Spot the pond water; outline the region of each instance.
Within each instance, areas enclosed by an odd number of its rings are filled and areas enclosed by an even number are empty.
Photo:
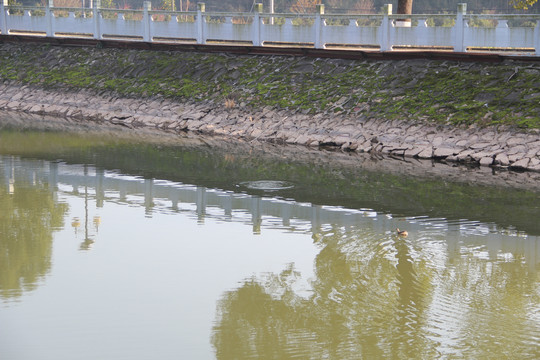
[[[442,178],[404,175],[402,171],[383,171],[401,166],[399,162],[271,145],[230,143],[193,137],[133,135],[113,131],[92,133],[80,125],[76,132],[5,128],[0,131],[0,359],[242,359],[481,358],[538,358],[540,354],[540,192],[535,188],[503,187]],[[466,169],[466,178],[474,178],[480,169]],[[397,236],[396,227],[408,231],[408,236]]]

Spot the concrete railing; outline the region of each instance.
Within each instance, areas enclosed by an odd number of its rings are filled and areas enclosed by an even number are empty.
[[[252,13],[206,13],[204,3],[199,3],[197,11],[187,12],[157,11],[151,10],[150,2],[145,2],[143,10],[101,9],[99,0],[94,0],[94,7],[90,9],[53,7],[53,0],[44,7],[7,6],[7,0],[0,0],[0,32],[4,35],[31,35],[53,37],[81,37],[99,39],[120,39],[132,41],[212,44],[241,44],[257,46],[292,46],[322,48],[342,48],[381,51],[395,51],[429,49],[463,52],[476,50],[485,51],[513,51],[529,55],[540,55],[540,15],[471,15],[466,13],[466,4],[459,4],[456,14],[439,15],[421,14],[406,15],[411,21],[403,21],[403,15],[392,14],[392,5],[385,5],[383,14],[373,15],[325,15],[323,5],[318,5],[316,14],[271,14],[262,12],[262,4],[256,4]]]

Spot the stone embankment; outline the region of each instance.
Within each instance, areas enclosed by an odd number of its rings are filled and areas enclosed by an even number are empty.
[[[214,104],[210,102],[180,103],[166,98],[144,99],[135,99],[101,96],[86,90],[68,92],[50,91],[29,86],[0,85],[0,109],[13,111],[103,122],[130,127],[151,127],[169,131],[181,132],[186,131],[286,144],[297,144],[313,147],[339,148],[345,151],[380,153],[403,157],[414,157],[424,159],[438,159],[450,162],[477,163],[481,165],[536,171],[540,171],[540,136],[538,131],[518,132],[493,128],[464,128],[409,121],[358,120],[349,116],[322,114],[311,115],[276,109],[268,106],[253,112]]]
[[[384,154],[399,157],[433,158],[451,162],[476,163],[487,166],[540,171],[540,62],[508,60],[494,63],[464,63],[448,61],[413,60],[389,61],[328,59],[276,56],[247,56],[174,51],[159,51],[58,47],[45,45],[0,43],[0,110],[6,110],[112,123],[128,127],[150,127],[179,132],[186,131],[263,141]]]

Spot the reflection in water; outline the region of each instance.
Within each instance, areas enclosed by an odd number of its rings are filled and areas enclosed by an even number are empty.
[[[349,209],[246,194],[163,180],[130,176],[90,166],[26,160],[0,155],[0,169],[3,183],[0,187],[0,251],[0,298],[10,298],[35,287],[41,277],[50,270],[53,231],[63,226],[68,206],[56,200],[59,195],[79,198],[84,206],[69,215],[81,249],[88,250],[96,239],[101,218],[89,211],[90,203],[101,209],[106,204],[127,205],[149,218],[182,214],[206,227],[210,219],[218,224],[240,222],[251,227],[254,235],[259,236],[267,231],[309,234],[318,250],[314,263],[314,278],[307,278],[291,263],[274,273],[256,274],[240,280],[238,287],[219,292],[217,312],[212,331],[211,343],[218,359],[268,358],[272,359],[303,358],[355,359],[360,358],[481,358],[491,354],[499,354],[503,357],[536,358],[540,336],[540,292],[537,269],[540,262],[539,238],[508,226],[502,229],[496,223],[417,216],[398,217],[368,209]],[[151,257],[112,257],[112,271],[129,272],[144,265]],[[195,285],[191,288],[175,283],[184,298],[200,291],[196,275],[190,276]],[[144,292],[166,274],[145,279]],[[209,272],[223,271],[210,262],[200,269]],[[161,306],[160,299],[144,305],[142,311]],[[397,236],[395,228],[408,229],[408,237]],[[198,239],[185,239],[188,251]],[[97,255],[99,240],[87,255]],[[171,276],[175,278],[180,272],[172,266]],[[161,263],[159,258],[155,261],[160,267],[177,262]],[[234,240],[223,238],[211,246]],[[112,215],[103,226],[115,223]],[[114,275],[109,271],[99,281]],[[129,305],[134,307],[137,303],[134,296]],[[278,251],[290,251],[287,244]],[[150,250],[151,246],[144,242],[143,248]],[[120,253],[131,252],[130,246]],[[225,266],[234,267],[234,260]],[[186,322],[189,329],[194,325]]]
[[[250,279],[238,289],[228,292],[219,303],[217,319],[212,340],[218,359],[260,358],[291,358],[298,356],[305,358],[355,359],[364,358],[482,358],[495,353],[504,358],[535,358],[538,354],[540,298],[536,271],[520,258],[512,259],[500,253],[493,260],[478,253],[481,247],[476,244],[462,247],[462,253],[448,254],[442,231],[438,233],[439,240],[427,239],[416,233],[405,240],[387,232],[383,237],[369,229],[344,230],[333,228],[316,235],[316,242],[322,248],[316,259],[316,279],[313,283],[313,291],[308,297],[297,293],[290,284],[295,282],[294,272],[289,270],[270,279]],[[519,256],[519,247],[529,240],[537,243],[539,239],[523,239],[515,242],[514,255]]]
[[[0,158],[0,179],[2,183],[0,187],[0,297],[5,298],[21,296],[23,290],[27,291],[35,288],[38,282],[50,269],[53,231],[63,226],[63,218],[68,205],[56,202],[54,190],[50,188],[47,182],[35,177],[35,168],[40,166],[40,161],[28,162],[29,171],[24,173],[18,172],[11,158]]]
[[[93,237],[89,231],[89,202],[88,185],[85,181],[84,188],[84,225],[83,234],[84,238],[80,246],[80,250],[89,250],[95,241]],[[78,217],[74,217],[72,222],[72,226],[75,230],[76,235],[77,234],[78,228],[82,225]],[[97,234],[99,226],[101,222],[101,218],[98,216],[94,216],[93,221],[96,234]],[[84,165],[84,177],[86,178],[88,175],[88,165]],[[74,185],[74,193],[78,193],[78,187]],[[101,200],[100,204],[103,205]]]

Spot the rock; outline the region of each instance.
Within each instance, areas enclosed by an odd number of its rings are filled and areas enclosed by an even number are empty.
[[[521,153],[525,154],[527,151],[527,149],[525,145],[515,145],[506,151],[507,155],[512,155],[516,154]]]
[[[37,113],[41,111],[42,110],[42,106],[36,104],[31,107],[29,111],[33,113]]]
[[[429,148],[428,146],[422,146],[418,147],[414,147],[410,149],[405,150],[404,155],[405,156],[410,157],[414,157],[421,153],[423,151]]]
[[[365,152],[367,153],[371,152],[373,148],[371,147],[373,146],[362,146],[360,149],[361,152]]]
[[[511,163],[510,162],[507,155],[503,153],[499,154],[498,154],[495,159],[495,164],[499,164],[503,166],[507,166]]]
[[[468,141],[464,139],[460,140],[458,140],[455,145],[459,147],[464,147],[467,143]]]
[[[350,143],[350,139],[345,137],[338,137],[333,140],[333,141],[336,145],[337,146],[341,146],[345,144],[349,144]]]
[[[531,142],[527,142],[527,146],[530,148],[535,148],[540,149],[540,140],[532,140]]]
[[[480,162],[480,165],[484,166],[488,166],[493,164],[493,160],[495,160],[491,157],[482,157],[479,162]]]
[[[483,149],[491,145],[490,143],[482,142],[478,143],[474,143],[471,145],[469,145],[469,148],[472,149],[476,150],[479,149]]]
[[[492,155],[491,154],[487,152],[482,151],[480,152],[476,152],[469,155],[472,159],[476,161],[480,161],[482,158],[487,157],[492,157]]]
[[[19,100],[23,98],[23,94],[20,92],[18,92],[18,93],[14,95],[11,99],[11,101],[15,101]]]
[[[18,101],[12,101],[8,103],[6,107],[11,110],[15,110],[19,108],[20,104]]]
[[[515,154],[511,155],[508,155],[508,157],[510,164],[511,164],[522,159],[523,159],[523,154]]]
[[[438,158],[445,158],[452,155],[457,154],[455,153],[459,152],[454,149],[450,148],[436,148],[433,153],[433,157]]]
[[[253,138],[258,138],[263,132],[263,131],[259,129],[255,129],[251,132],[250,136]],[[299,142],[298,139],[296,141],[300,143],[306,143],[304,142]],[[306,136],[306,140],[307,142],[307,138]]]
[[[530,160],[530,158],[524,158],[512,164],[511,167],[516,168],[521,168],[525,169],[528,167]]]
[[[435,147],[435,148],[439,146],[443,143],[443,137],[439,136],[435,138],[434,139],[432,143],[433,147]]]
[[[529,151],[527,152],[525,156],[528,157],[532,158],[535,157],[538,151],[538,149],[536,149],[532,148],[534,149],[529,149]]]
[[[183,113],[182,115],[182,119],[189,120],[198,120],[202,118],[207,114],[203,112],[191,112],[189,113]]]
[[[188,129],[192,130],[196,130],[205,123],[202,121],[189,121],[187,125],[188,125]]]
[[[422,159],[427,159],[432,158],[433,154],[433,150],[432,147],[427,147],[419,153],[418,154],[417,156]]]
[[[523,143],[523,139],[521,138],[516,137],[512,137],[506,141],[507,146],[510,147]]]
[[[535,158],[531,158],[531,159],[528,166],[530,167],[534,167],[540,164],[540,159]]]
[[[474,153],[474,150],[464,150],[456,155],[458,161],[464,161],[471,158],[470,155]]]

